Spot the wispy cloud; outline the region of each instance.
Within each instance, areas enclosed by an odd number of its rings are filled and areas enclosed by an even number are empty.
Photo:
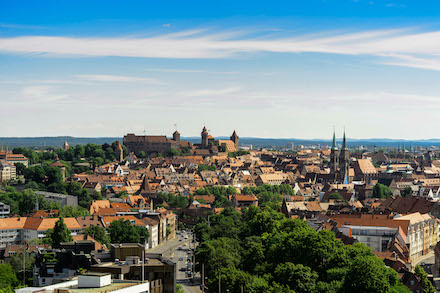
[[[104,82],[130,82],[139,83],[160,84],[164,84],[160,80],[153,78],[131,76],[113,75],[101,74],[79,74],[81,75],[76,75],[75,77],[81,80],[91,81]]]
[[[242,32],[229,32],[211,33],[202,29],[142,38],[82,38],[35,36],[0,38],[0,51],[5,52],[27,54],[61,55],[98,56],[115,56],[149,58],[175,58],[186,59],[227,58],[236,57],[244,54],[267,53],[318,53],[352,55],[364,55],[390,58],[382,62],[387,64],[438,70],[438,66],[430,66],[429,61],[437,62],[440,54],[440,31],[416,32],[412,29],[390,30],[379,30],[345,33],[335,33],[323,35],[305,35],[292,37],[288,36],[281,38],[251,38]],[[105,76],[94,76],[97,81],[142,81],[137,78]]]
[[[4,23],[0,23],[0,28],[15,29],[39,29],[43,28],[42,26],[30,25],[12,24]]]

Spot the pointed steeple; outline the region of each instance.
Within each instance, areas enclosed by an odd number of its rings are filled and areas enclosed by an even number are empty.
[[[336,150],[338,149],[337,146],[336,142],[335,131],[334,131],[333,135],[333,139],[332,146],[331,150]]]
[[[346,139],[345,129],[344,128],[343,140],[342,145],[342,149],[340,150],[347,150],[347,146]]]

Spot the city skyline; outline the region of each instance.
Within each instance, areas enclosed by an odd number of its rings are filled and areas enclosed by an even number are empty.
[[[439,86],[437,82],[440,68],[440,32],[438,18],[439,4],[428,0],[423,6],[409,1],[346,1],[275,2],[270,5],[261,1],[232,1],[219,5],[195,1],[183,4],[176,1],[161,3],[130,1],[124,4],[114,1],[59,3],[55,1],[0,3],[0,94],[3,111],[1,136],[65,136],[87,137],[122,136],[127,133],[171,134],[176,122],[182,135],[189,137],[197,136],[204,124],[216,135],[228,135],[235,127],[243,137],[325,139],[331,136],[333,124],[341,131],[346,125],[349,138],[431,139],[440,137],[436,132]],[[423,127],[413,121],[422,117],[431,123]]]

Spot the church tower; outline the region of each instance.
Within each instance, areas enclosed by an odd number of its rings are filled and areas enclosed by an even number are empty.
[[[346,140],[345,129],[344,132],[342,146],[339,159],[340,163],[340,168],[341,178],[344,182],[346,177],[347,179],[349,175],[349,152],[347,146]]]
[[[176,130],[173,134],[173,140],[177,142],[178,143],[180,143],[180,133]]]
[[[201,144],[203,148],[207,148],[208,146],[208,132],[205,126],[204,127],[202,130],[201,137]]]
[[[336,145],[335,130],[333,134],[333,139],[331,151],[330,156],[330,165],[331,173],[334,174],[337,172],[339,164],[338,152],[337,143]]]
[[[235,129],[231,137],[230,138],[231,141],[233,141],[236,147],[237,152],[239,148],[239,139],[238,134],[237,136]]]

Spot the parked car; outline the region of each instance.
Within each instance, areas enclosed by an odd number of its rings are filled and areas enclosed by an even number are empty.
[[[179,261],[183,261],[183,257],[181,257],[180,256]]]

